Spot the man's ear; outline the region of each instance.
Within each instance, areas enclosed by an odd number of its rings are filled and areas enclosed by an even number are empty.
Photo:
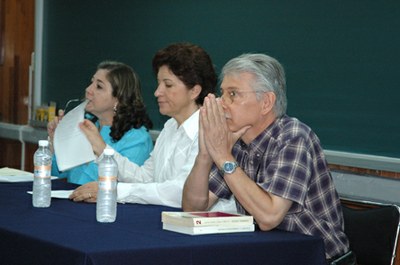
[[[271,92],[267,92],[263,94],[263,99],[262,112],[263,114],[267,114],[267,113],[271,112],[275,105],[276,101],[276,97],[275,93]]]

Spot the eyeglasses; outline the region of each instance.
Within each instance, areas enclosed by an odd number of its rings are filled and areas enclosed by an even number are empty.
[[[228,90],[224,92],[222,90],[221,95],[221,97],[220,97],[225,104],[230,105],[234,102],[238,100],[244,96],[241,94],[248,93],[257,93],[260,91],[249,90],[243,91],[229,90]]]

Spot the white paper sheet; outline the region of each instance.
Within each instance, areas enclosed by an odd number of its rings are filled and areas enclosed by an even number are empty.
[[[90,143],[82,131],[80,130],[79,125],[84,119],[85,108],[88,101],[85,101],[66,114],[59,123],[55,131],[54,138],[54,148],[58,167],[60,171],[62,171],[96,160]]]
[[[6,167],[4,167],[0,169],[0,182],[20,182],[33,181],[33,173],[20,170]]]
[[[0,182],[26,182],[33,181],[33,173],[16,169],[5,167],[0,169]],[[57,179],[57,177],[53,176],[52,175],[51,179]]]
[[[52,190],[51,192],[51,196],[52,198],[65,199],[69,199],[70,194],[75,190]],[[29,194],[32,194],[32,191],[28,191]]]

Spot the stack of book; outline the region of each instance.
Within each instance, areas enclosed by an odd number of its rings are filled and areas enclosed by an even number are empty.
[[[165,230],[192,235],[194,235],[224,233],[251,232],[255,230],[254,220],[252,216],[222,212],[169,212],[163,211],[161,217],[164,231]]]

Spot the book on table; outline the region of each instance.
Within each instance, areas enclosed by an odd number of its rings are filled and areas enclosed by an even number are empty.
[[[237,214],[222,212],[173,212],[165,211],[160,215],[162,216],[161,220],[163,224],[163,229],[178,232],[189,234],[204,234],[219,233],[242,232],[247,232],[254,231],[254,220],[252,216]]]
[[[162,222],[174,225],[185,226],[242,226],[254,224],[254,220],[252,216],[233,213],[219,212],[177,212],[163,211],[161,216]]]
[[[223,233],[231,233],[248,232],[252,232],[256,229],[255,228],[254,224],[248,225],[220,226],[222,225],[216,226],[183,226],[175,225],[167,223],[163,223],[163,229],[166,230],[185,234],[192,235],[216,234]]]

